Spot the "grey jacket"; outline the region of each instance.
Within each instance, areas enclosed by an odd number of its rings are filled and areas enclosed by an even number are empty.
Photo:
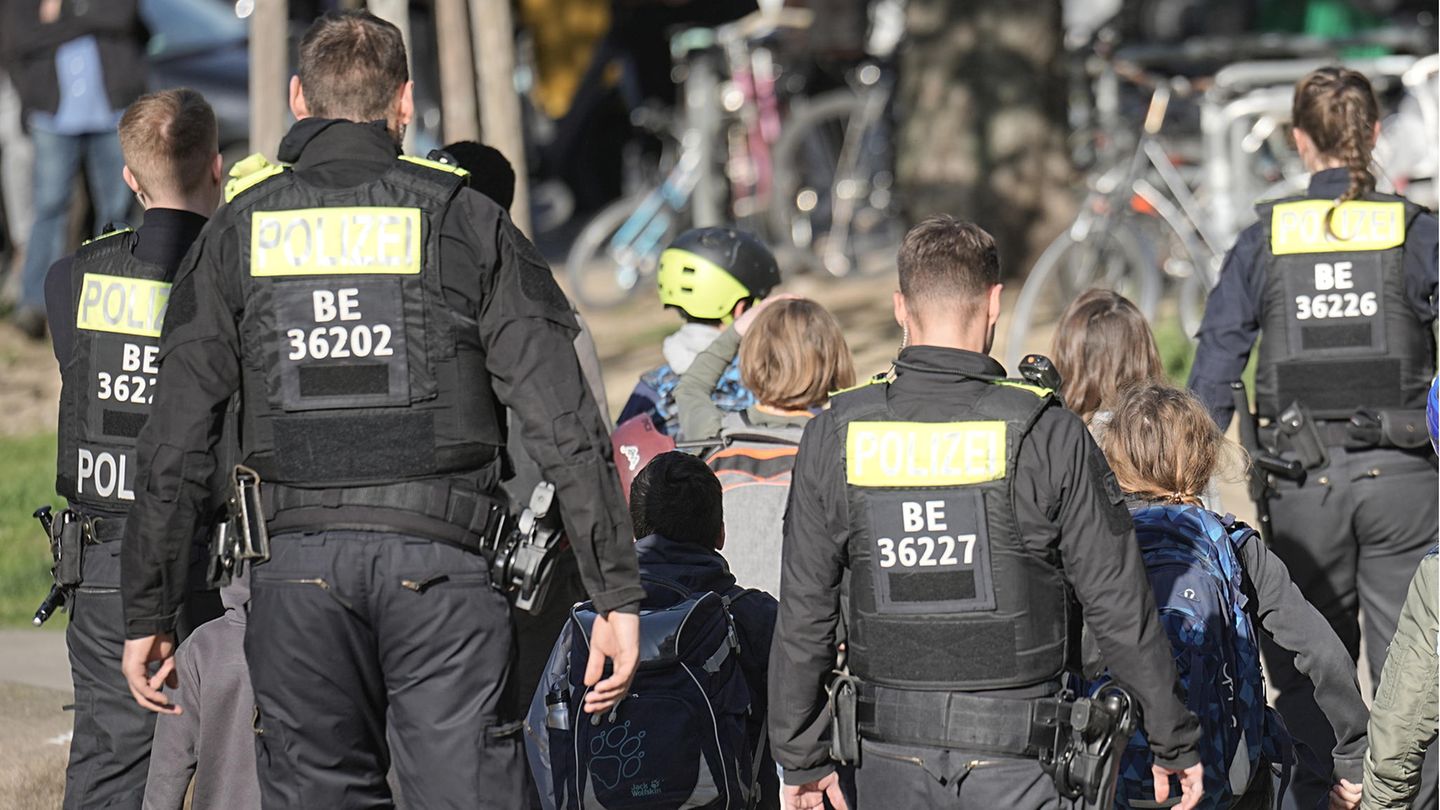
[[[178,715],[160,715],[157,719],[143,810],[180,810],[193,777],[195,808],[225,808],[229,810],[259,810],[260,801],[253,722],[254,702],[243,648],[249,595],[248,582],[239,579],[220,591],[227,613],[197,628],[178,648],[176,658],[179,687],[171,696],[184,711]]]

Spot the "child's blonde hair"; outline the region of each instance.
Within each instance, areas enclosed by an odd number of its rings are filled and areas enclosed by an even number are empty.
[[[787,410],[801,410],[825,404],[831,392],[854,385],[855,375],[852,358],[839,323],[824,307],[809,299],[787,299],[772,303],[756,315],[743,340],[739,355],[742,381],[761,404]]]
[[[1111,420],[1099,442],[1122,490],[1153,500],[1200,505],[1200,496],[1214,476],[1239,460],[1238,447],[1225,438],[1205,407],[1190,393],[1163,383],[1143,382],[1123,389],[1114,400]]]

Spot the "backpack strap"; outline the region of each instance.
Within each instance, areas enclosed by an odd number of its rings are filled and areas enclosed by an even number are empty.
[[[747,810],[752,810],[759,805],[759,782],[764,760],[763,756],[768,744],[768,716],[763,712],[760,716],[760,731],[755,751],[752,757],[752,761],[749,796],[746,805]]]
[[[691,591],[679,583],[667,578],[652,574],[646,574],[642,573],[640,577],[642,583],[650,583],[656,585],[673,592],[679,596],[682,601],[689,598],[693,595]]]
[[[1259,535],[1258,531],[1244,522],[1239,520],[1232,513],[1226,513],[1218,519],[1234,544],[1237,550],[1243,549],[1245,545],[1251,538]]]

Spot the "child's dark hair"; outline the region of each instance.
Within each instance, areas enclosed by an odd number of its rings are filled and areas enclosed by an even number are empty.
[[[444,147],[444,151],[452,157],[459,166],[470,173],[469,184],[471,188],[486,196],[508,212],[513,202],[516,185],[516,177],[513,167],[501,152],[493,147],[472,141],[459,141]]]
[[[723,532],[723,500],[721,484],[711,469],[699,457],[680,452],[672,451],[655,456],[632,482],[630,492],[630,512],[637,539],[656,533],[675,541],[714,549]]]
[[[1349,188],[1335,201],[1336,205],[1357,199],[1375,189],[1375,179],[1370,170],[1373,131],[1379,117],[1379,107],[1371,84],[1364,74],[1348,68],[1331,66],[1312,71],[1297,83],[1292,108],[1292,125],[1307,134],[1321,155],[1342,161],[1350,176]],[[1326,226],[1332,236],[1337,236],[1332,225],[1333,208],[1326,214]]]

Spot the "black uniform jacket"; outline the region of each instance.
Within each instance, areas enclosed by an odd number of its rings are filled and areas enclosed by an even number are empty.
[[[477,192],[463,188],[448,209],[440,233],[442,286],[451,305],[475,319],[496,395],[520,417],[523,440],[556,490],[584,582],[599,610],[634,609],[643,597],[632,544],[633,532],[614,470],[605,425],[580,371],[572,343],[577,330],[569,305],[535,250],[514,227],[503,210]],[[241,292],[241,253],[229,208],[221,207],[186,258],[175,281],[169,309],[194,306],[194,316],[179,327],[167,322],[162,332],[160,382],[151,417],[139,439],[136,501],[129,516],[122,559],[122,586],[128,638],[172,630],[183,598],[189,544],[216,460],[216,446],[227,401],[241,384],[238,323],[247,304]],[[381,121],[368,124],[306,118],[295,125],[280,144],[279,155],[302,181],[319,187],[342,188],[367,183],[392,168],[399,151]],[[497,455],[493,479],[498,483],[500,462]]]
[[[1014,477],[1015,506],[1024,538],[1036,548],[1058,548],[1065,572],[1083,608],[1083,617],[1114,676],[1133,688],[1143,708],[1146,731],[1158,763],[1183,768],[1198,762],[1199,724],[1180,699],[1170,644],[1162,628],[1124,499],[1108,466],[1080,418],[1058,406],[1045,410],[1021,447]],[[829,761],[825,678],[834,666],[849,519],[844,470],[832,412],[826,411],[808,424],[798,453],[785,523],[779,617],[770,662],[771,740],[776,759],[786,770],[786,783],[801,784],[817,779],[833,768]],[[975,400],[988,384],[953,372],[1003,376],[1004,368],[986,355],[938,347],[916,346],[904,349],[888,393],[891,408],[900,420],[941,421]],[[1032,697],[1056,691],[1052,684],[988,694],[1005,697]]]
[[[1255,223],[1242,232],[1227,256],[1216,287],[1210,293],[1199,334],[1196,353],[1188,385],[1203,402],[1222,429],[1228,427],[1234,410],[1230,383],[1240,379],[1260,331],[1265,272],[1261,259],[1265,249],[1263,223]],[[1406,298],[1417,319],[1428,325],[1436,319],[1437,249],[1440,233],[1434,213],[1420,213],[1405,238],[1403,265]],[[1306,195],[1310,199],[1336,199],[1348,189],[1349,177],[1347,169],[1328,169],[1313,174]]]

